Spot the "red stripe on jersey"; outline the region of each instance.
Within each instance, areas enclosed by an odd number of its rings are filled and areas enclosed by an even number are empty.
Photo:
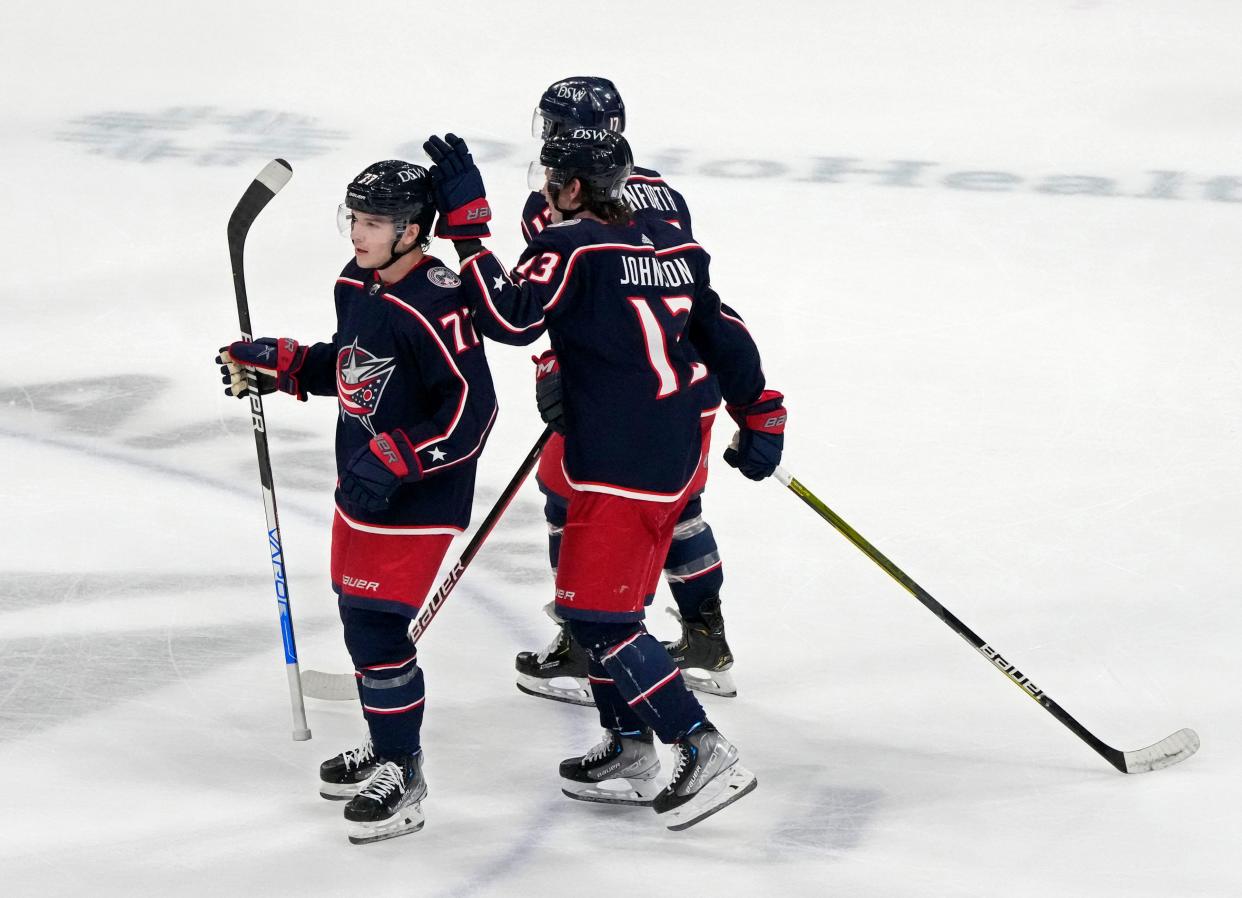
[[[439,442],[449,437],[459,424],[465,409],[469,391],[469,384],[456,365],[453,356],[440,338],[440,336],[421,313],[404,301],[390,293],[383,293],[382,298],[407,311],[419,321],[431,337],[453,374],[461,383],[462,389],[455,411],[448,427],[442,434],[430,438],[414,447],[415,451],[419,451],[432,443]]]

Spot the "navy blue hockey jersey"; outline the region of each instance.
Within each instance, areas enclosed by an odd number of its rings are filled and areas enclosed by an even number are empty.
[[[682,195],[667,184],[659,173],[651,169],[635,168],[627,182],[624,192],[627,201],[640,221],[662,221],[676,226],[683,231],[687,240],[693,240],[690,211]],[[525,241],[529,244],[535,235],[543,231],[551,222],[549,207],[542,193],[532,191],[523,209],[522,230]],[[714,412],[720,406],[721,394],[715,378],[710,376],[697,382],[695,387],[702,410]]]
[[[337,397],[340,414],[335,438],[338,477],[356,452],[379,433],[403,430],[416,449],[424,474],[423,480],[401,485],[383,512],[368,512],[350,503],[338,490],[335,499],[344,513],[355,520],[378,525],[408,525],[457,533],[469,524],[476,464],[497,413],[497,403],[482,343],[472,326],[468,305],[474,298],[462,294],[460,277],[429,255],[401,280],[385,286],[376,272],[348,262],[334,286],[338,329],[330,342],[311,345],[298,378],[307,393]]]
[[[688,238],[692,237],[691,218],[689,209],[682,195],[667,184],[659,173],[650,169],[635,167],[624,189],[625,198],[639,219],[657,219],[679,227]],[[528,243],[551,223],[550,211],[542,193],[532,191],[523,209],[521,226],[524,240]]]
[[[579,218],[547,227],[535,235],[511,275],[487,249],[465,261],[463,294],[475,293],[475,324],[486,337],[511,344],[528,344],[547,331],[560,363],[565,405],[565,471],[575,488],[671,502],[683,491],[700,458],[700,401],[696,387],[708,374],[700,358],[711,368],[729,402],[746,403],[757,397],[765,386],[757,350],[740,318],[723,307],[709,285],[708,254],[676,227],[660,221],[637,221],[622,227]]]

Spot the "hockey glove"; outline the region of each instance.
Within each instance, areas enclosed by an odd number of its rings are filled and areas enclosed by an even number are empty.
[[[269,386],[274,383],[274,388],[291,394],[304,401],[308,395],[300,387],[298,377],[309,347],[302,347],[292,338],[260,338],[250,342],[235,342],[221,349],[217,359],[225,376],[224,381],[228,386],[225,394],[239,396],[246,395],[246,377],[238,368],[250,368],[258,372],[261,395],[274,391],[264,387],[265,377]]]
[[[350,502],[371,513],[386,510],[393,495],[402,483],[418,481],[422,476],[422,469],[415,452],[404,433],[398,430],[392,433],[381,433],[356,452],[349,462],[339,484],[340,491]]]
[[[726,409],[740,427],[732,443],[724,452],[724,459],[727,464],[740,470],[743,475],[752,480],[761,480],[771,475],[781,460],[783,445],[783,433],[788,415],[783,405],[783,395],[777,391],[765,390],[755,402],[740,406],[729,405]]]
[[[434,135],[422,146],[433,163],[429,170],[432,181],[438,217],[435,235],[455,241],[485,238],[491,236],[488,224],[492,216],[481,175],[463,139],[449,132],[443,139]]]
[[[246,368],[233,359],[226,347],[222,347],[215,360],[220,367],[222,382],[226,385],[225,394],[239,398],[249,397],[249,380]],[[255,370],[259,395],[267,395],[277,390],[275,377]]]
[[[542,420],[562,436],[565,432],[563,397],[561,375],[558,360],[553,350],[548,350],[538,357],[532,356],[532,360],[536,365],[536,402]]]

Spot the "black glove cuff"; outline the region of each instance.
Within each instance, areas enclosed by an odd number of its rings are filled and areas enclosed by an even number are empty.
[[[482,241],[476,238],[465,240],[453,241],[459,260],[462,261],[482,251],[483,247]]]

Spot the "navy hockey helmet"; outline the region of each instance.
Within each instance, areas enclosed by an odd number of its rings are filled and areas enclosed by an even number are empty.
[[[430,242],[435,211],[431,181],[428,171],[422,166],[399,160],[387,160],[374,163],[357,175],[346,188],[346,198],[338,213],[338,222],[343,234],[348,235],[351,220],[350,210],[391,217],[398,235],[410,224],[420,225],[419,243],[425,246]]]
[[[532,135],[544,141],[576,126],[604,128],[621,133],[625,126],[625,107],[615,85],[608,79],[596,76],[574,76],[554,83],[544,92],[535,110],[532,122]]]
[[[621,134],[606,129],[577,127],[544,141],[538,163],[533,163],[529,173],[532,186],[541,190],[545,180],[550,188],[557,193],[572,179],[578,178],[587,186],[592,200],[602,203],[618,203],[623,201],[623,190],[632,172],[633,158],[628,142]]]

